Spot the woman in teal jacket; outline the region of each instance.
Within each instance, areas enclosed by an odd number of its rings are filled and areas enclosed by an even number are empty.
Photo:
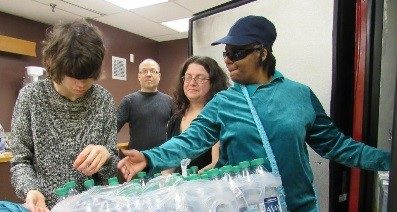
[[[370,170],[390,170],[390,153],[377,149],[356,141],[340,132],[327,115],[318,99],[309,87],[285,78],[280,72],[275,70],[276,60],[272,53],[272,45],[276,38],[276,30],[273,24],[264,17],[254,16],[248,16],[238,20],[231,28],[227,36],[211,44],[216,45],[221,43],[226,44],[224,55],[224,59],[231,78],[236,83],[232,87],[217,94],[205,107],[197,118],[184,133],[171,139],[159,147],[141,152],[131,150],[123,153],[128,156],[119,162],[118,167],[129,181],[137,172],[146,168],[153,172],[178,165],[182,158],[195,158],[208,149],[217,141],[221,141],[221,153],[220,160],[217,166],[222,166],[228,164],[235,165],[244,160],[250,160],[261,157],[269,158],[266,164],[266,168],[280,174],[285,194],[285,201],[289,211],[318,211],[315,191],[313,185],[313,175],[310,165],[307,144],[321,156],[351,167],[357,167]],[[273,154],[269,154],[264,144],[248,104],[248,98],[252,102],[267,137]],[[243,95],[243,90],[247,90],[247,96]]]

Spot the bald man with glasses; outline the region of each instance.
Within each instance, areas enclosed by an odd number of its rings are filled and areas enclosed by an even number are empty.
[[[146,150],[161,145],[166,139],[166,126],[168,121],[172,114],[172,98],[168,95],[158,91],[158,87],[161,76],[159,64],[154,59],[144,59],[139,66],[138,79],[140,83],[141,89],[124,97],[121,102],[117,111],[117,127],[118,133],[127,121],[129,125],[130,140],[128,145],[129,149]]]

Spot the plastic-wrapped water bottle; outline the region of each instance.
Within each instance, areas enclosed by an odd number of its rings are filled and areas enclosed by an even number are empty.
[[[145,186],[146,185],[146,181],[145,176],[146,178],[146,172],[138,172],[137,175],[137,179],[139,179],[141,186]]]
[[[212,169],[211,169],[206,172],[206,173],[208,176],[209,180],[217,180],[221,179],[219,177],[219,170],[216,168]]]
[[[197,174],[191,174],[184,179],[187,181],[192,181],[200,179],[200,176]]]
[[[241,170],[239,166],[237,165],[232,167],[232,171],[234,174],[233,175],[233,179],[235,179],[241,177],[240,170]]]
[[[190,174],[197,174],[198,172],[198,166],[191,166],[189,170],[190,170]]]
[[[264,174],[258,175],[260,179],[261,178],[265,178],[267,182],[265,185],[265,194],[263,202],[264,202],[264,206],[266,211],[273,211],[277,212],[282,211],[288,211],[286,207],[286,205],[282,206],[281,207],[279,196],[278,188],[282,186],[281,178],[280,177],[273,174],[274,173],[265,172]],[[263,181],[265,180],[260,180]]]
[[[227,165],[220,168],[221,171],[222,169],[223,174],[221,178],[221,179],[226,181],[229,182],[233,180],[233,176],[232,171],[233,167],[231,165]]]
[[[281,208],[278,197],[278,193],[276,187],[272,186],[270,186],[265,188],[264,207],[266,212],[267,211],[278,212],[282,211]]]
[[[205,180],[209,180],[209,177],[207,173],[203,173],[200,175],[200,179]]]
[[[237,197],[239,205],[239,212],[261,211],[265,211],[264,202],[263,203],[264,197],[265,192],[264,187],[259,186],[255,176],[251,174],[250,167],[250,161],[244,161],[239,163],[240,169],[241,167],[240,176],[236,178],[236,182],[239,189],[240,190],[236,190],[242,192],[235,196]]]
[[[226,165],[221,168],[224,173],[221,179],[227,182],[228,182],[230,188],[235,196],[238,203],[243,202],[243,195],[236,182],[232,175],[233,169],[234,168],[230,165]]]
[[[68,189],[68,196],[78,195],[77,194],[79,193],[76,188],[76,182],[73,180],[66,182],[64,185],[65,188]]]
[[[143,192],[146,192],[153,191],[167,187],[174,186],[176,186],[182,183],[183,182],[183,178],[180,173],[174,173],[172,174],[168,174],[159,176],[159,177],[148,180],[144,188],[143,187]]]
[[[266,168],[263,166],[265,161],[264,162],[264,158],[259,158],[255,159],[250,162],[252,169],[252,173],[255,174],[265,174],[263,173],[268,172]]]
[[[249,178],[250,176],[250,165],[249,161],[243,161],[239,163],[239,166],[241,169],[240,173],[242,177]]]
[[[258,158],[251,161],[252,175],[253,178],[257,185],[257,187],[261,187],[262,193],[264,190],[264,195],[262,196],[263,200],[263,205],[264,211],[268,211],[277,212],[282,211],[280,206],[277,189],[278,185],[278,181],[272,173],[268,172],[266,168],[264,166],[264,162],[265,164],[264,158]]]
[[[86,190],[88,190],[95,186],[95,183],[93,179],[89,179],[85,180],[83,184]]]
[[[108,181],[108,185],[111,186],[115,186],[119,185],[119,182],[117,177],[111,177],[113,178],[109,178]]]
[[[57,188],[55,191],[55,195],[56,194],[58,198],[58,202],[59,202],[67,198],[68,194],[68,189],[64,187],[59,187],[61,188]]]
[[[95,186],[95,183],[93,179],[88,179],[86,180],[85,180],[83,184],[86,191],[84,193],[88,195],[100,193],[104,191],[104,187],[102,186]]]
[[[131,183],[133,183],[141,185],[140,179],[133,179],[132,178]]]

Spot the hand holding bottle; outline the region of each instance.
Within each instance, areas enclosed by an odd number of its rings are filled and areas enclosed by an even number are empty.
[[[122,152],[126,157],[119,161],[117,167],[122,173],[127,182],[131,180],[133,176],[144,169],[147,165],[147,160],[145,156],[140,152],[136,150],[122,150]]]

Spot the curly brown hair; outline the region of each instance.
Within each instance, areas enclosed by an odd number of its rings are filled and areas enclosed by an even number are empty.
[[[216,93],[217,93],[228,88],[229,84],[228,78],[226,74],[214,59],[204,56],[192,56],[186,60],[179,74],[178,79],[177,85],[174,94],[175,112],[173,116],[174,118],[183,116],[190,104],[189,100],[186,96],[183,89],[183,83],[184,83],[182,78],[185,74],[187,70],[189,65],[193,63],[203,66],[209,75],[211,85],[206,103],[212,99]]]
[[[78,79],[85,79],[89,78],[98,79],[100,75],[103,58],[105,53],[105,49],[100,31],[96,27],[84,20],[78,20],[68,23],[55,25],[47,35],[46,40],[42,43],[44,44],[42,53],[43,57],[43,63],[46,69],[47,78],[61,84],[64,77],[67,76]]]

